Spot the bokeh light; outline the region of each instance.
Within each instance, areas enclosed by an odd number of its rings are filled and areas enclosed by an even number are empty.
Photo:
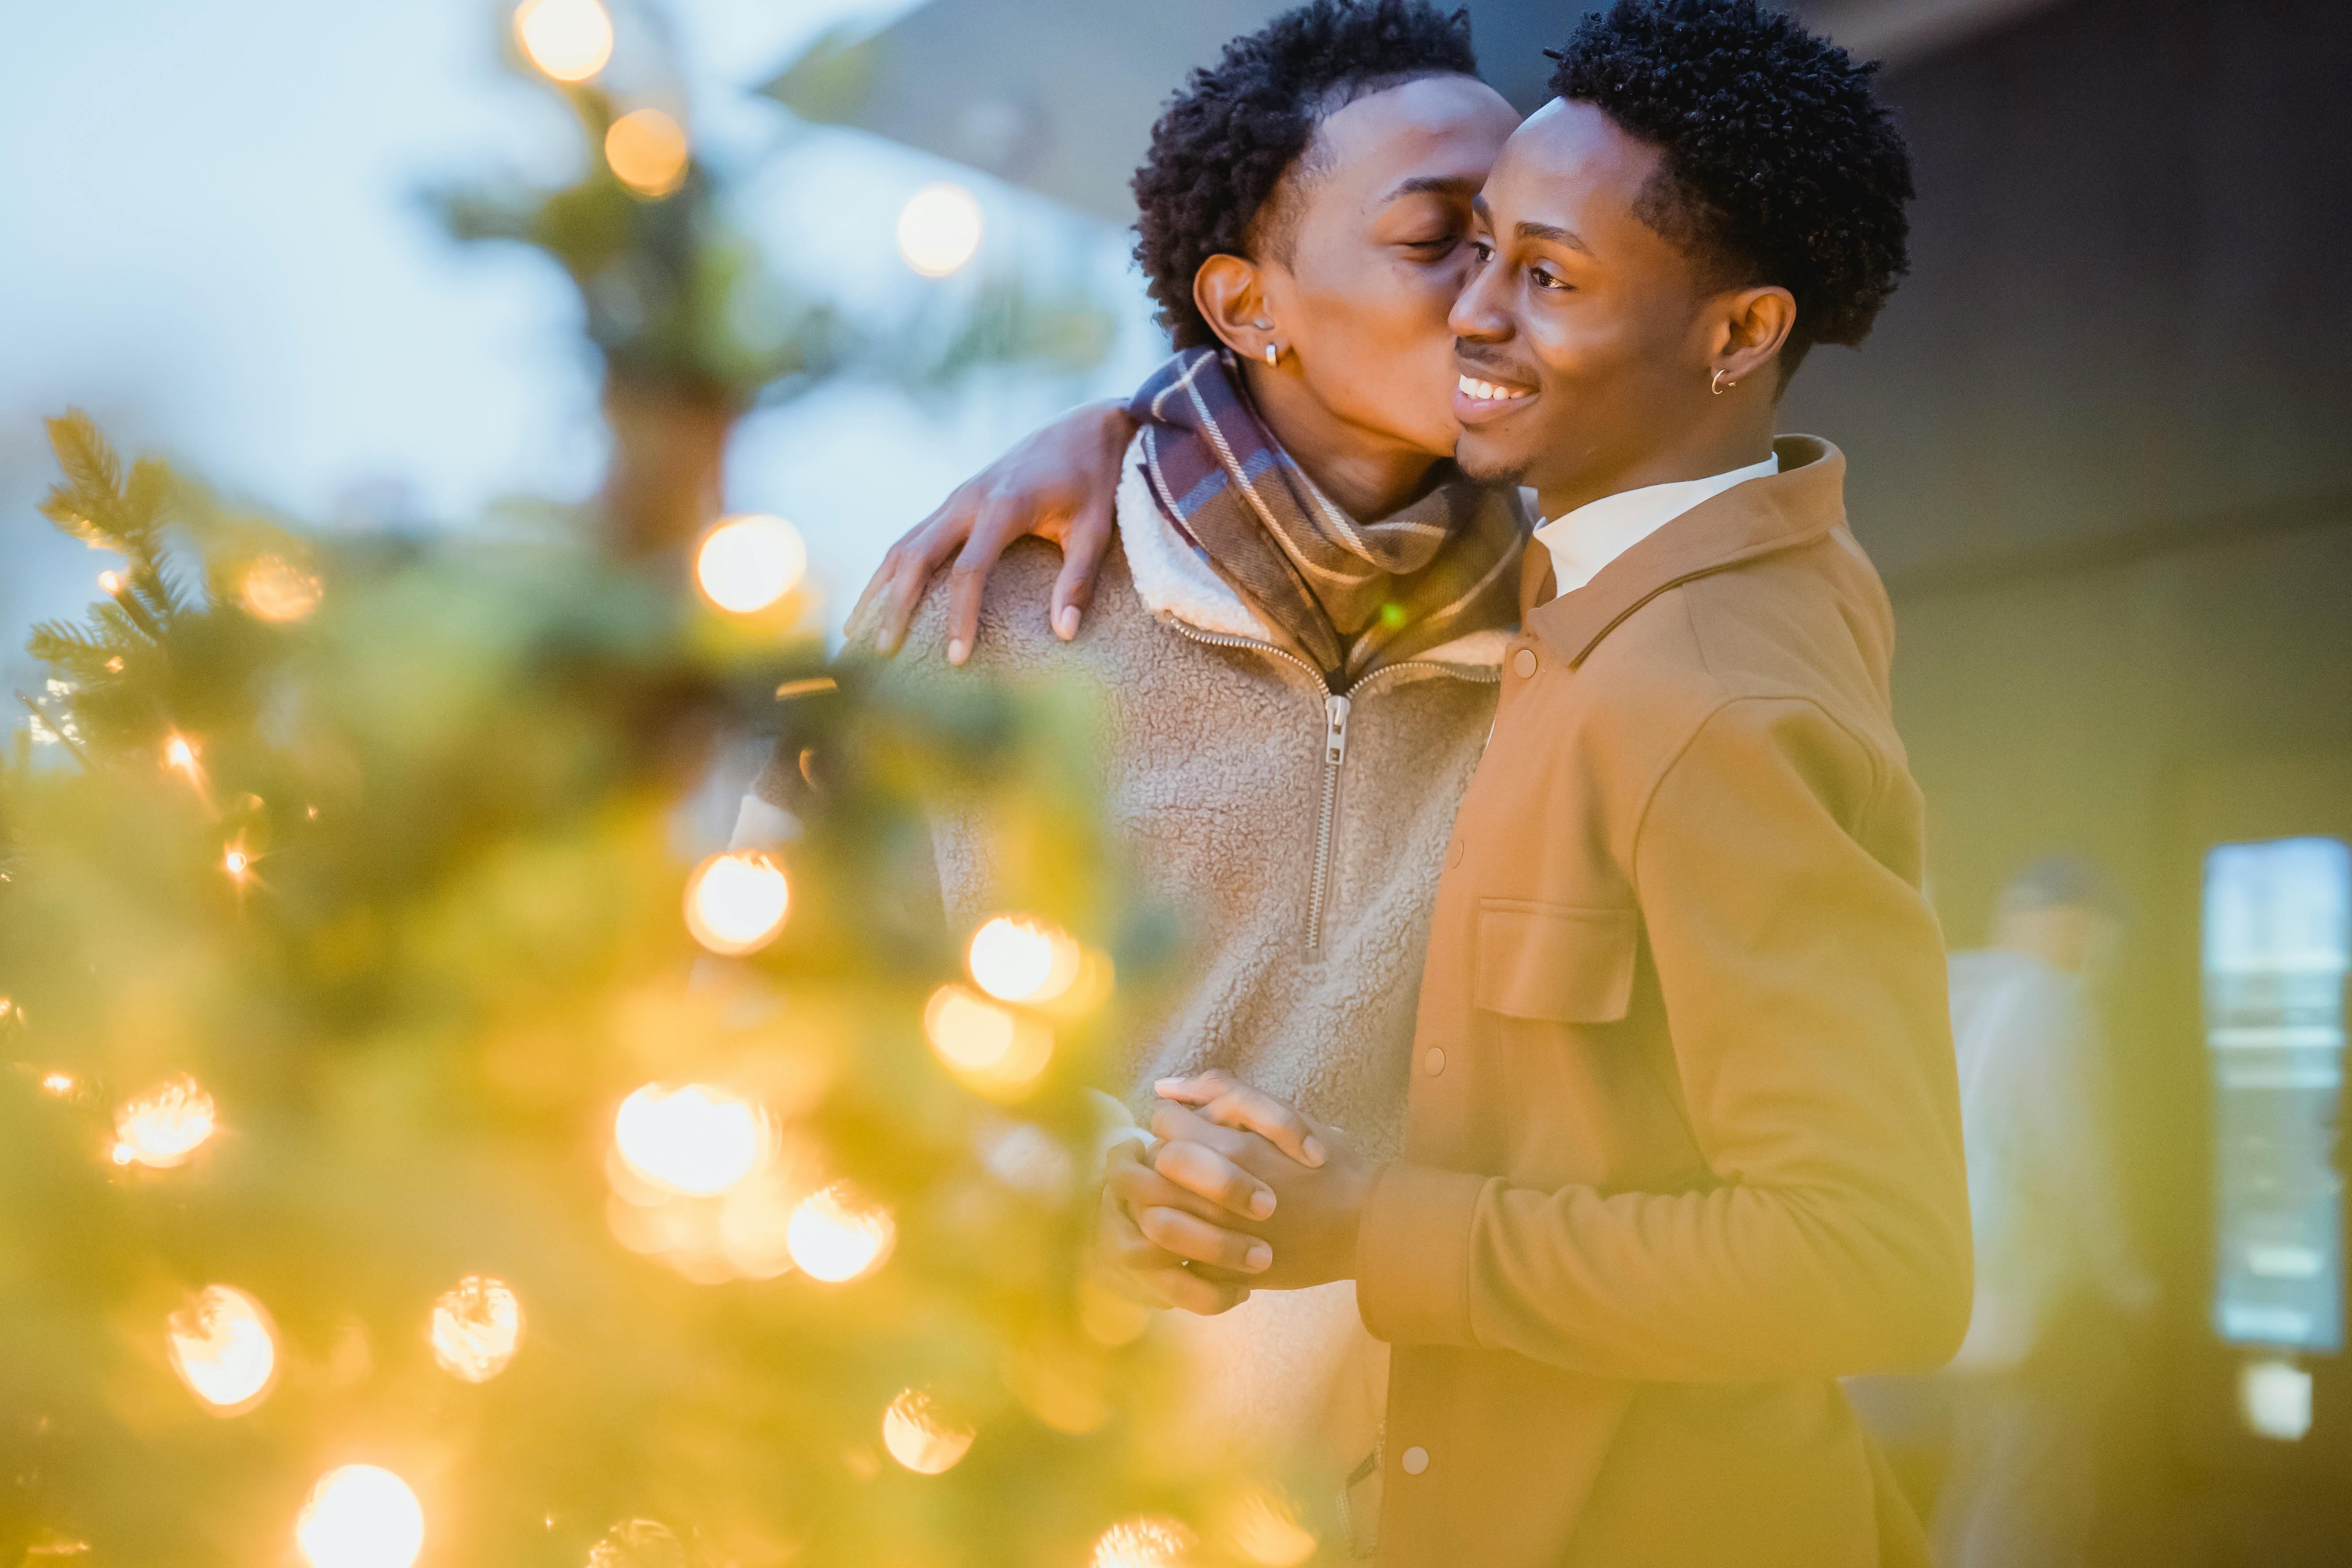
[[[883,1422],[884,1444],[893,1458],[906,1468],[922,1475],[940,1475],[961,1460],[975,1438],[974,1430],[944,1417],[929,1396],[911,1389],[902,1392],[887,1409]]]
[[[557,82],[578,83],[593,78],[607,65],[613,52],[614,30],[610,17],[597,0],[526,0],[515,11],[516,34],[525,53],[536,68]]]
[[[168,738],[164,749],[166,765],[185,773],[193,779],[195,775],[197,753],[194,744],[184,736],[174,733]]]
[[[615,1147],[629,1168],[645,1180],[677,1193],[702,1196],[722,1194],[759,1170],[771,1149],[771,1128],[761,1110],[724,1090],[691,1083],[673,1090],[653,1084],[640,1089],[625,1100],[614,1119]]]
[[[414,1492],[400,1477],[378,1466],[361,1464],[341,1467],[326,1474],[315,1486],[296,1523],[296,1538],[304,1555],[314,1568],[408,1568],[422,1549],[425,1527],[422,1509]]]
[[[72,1095],[79,1087],[79,1081],[70,1074],[58,1069],[45,1073],[41,1080],[41,1089],[54,1097],[63,1098]],[[0,999],[0,1013],[6,1011],[5,999]]]
[[[166,1320],[168,1349],[173,1368],[195,1395],[216,1415],[234,1415],[256,1406],[267,1394],[273,1379],[277,1359],[275,1336],[267,1313],[253,1298],[232,1287],[215,1284],[203,1289]]]
[[[689,166],[689,142],[684,129],[674,117],[658,109],[646,107],[619,117],[608,129],[604,143],[606,160],[617,178],[642,195],[656,198],[670,194],[682,183]]]
[[[118,1107],[115,1118],[117,1139],[113,1157],[116,1164],[138,1163],[158,1169],[173,1168],[185,1162],[215,1131],[215,1102],[192,1076],[182,1074]]]
[[[722,955],[742,955],[764,946],[779,933],[790,910],[790,887],[784,872],[771,856],[753,849],[716,854],[703,861],[689,878],[685,897],[685,917],[691,934],[706,949]]]
[[[1098,1539],[1090,1561],[1091,1568],[1179,1568],[1188,1561],[1195,1538],[1181,1522],[1171,1519],[1147,1517],[1116,1523]]]
[[[908,266],[920,275],[935,279],[953,273],[971,261],[979,249],[984,229],[981,205],[970,191],[954,183],[941,182],[921,188],[908,200],[897,221],[896,238],[900,255]]]
[[[722,520],[705,534],[696,552],[697,584],[712,604],[730,613],[748,615],[767,610],[798,587],[805,575],[808,557],[805,542],[797,530],[782,519],[764,514],[749,514]]]
[[[241,884],[248,879],[251,873],[252,857],[240,842],[230,845],[225,849],[221,863],[223,870],[235,881]]]
[[[936,990],[926,1005],[923,1029],[935,1055],[959,1079],[976,1091],[998,1100],[1014,1099],[1033,1089],[1052,1058],[1052,1034],[1045,1026],[961,985],[950,984]]]
[[[243,577],[238,595],[247,611],[261,620],[282,624],[301,621],[317,609],[323,595],[320,580],[276,556],[265,556],[255,562]]]
[[[119,595],[127,585],[127,579],[119,571],[106,570],[99,574],[98,582],[102,591],[110,596]]]
[[[1269,1568],[1297,1568],[1313,1557],[1318,1544],[1316,1536],[1298,1523],[1294,1513],[1282,1499],[1263,1488],[1253,1488],[1239,1499],[1224,1520],[1223,1531],[1234,1552],[1245,1561]]]
[[[850,1281],[878,1268],[889,1254],[897,1237],[895,1221],[887,1208],[864,1202],[845,1184],[835,1184],[809,1195],[795,1207],[788,1226],[787,1241],[792,1261],[814,1279],[833,1284]]]
[[[468,1275],[434,1302],[428,1335],[438,1364],[453,1375],[470,1383],[484,1383],[504,1370],[518,1352],[526,1324],[518,1295],[505,1282],[488,1276]]]
[[[1002,914],[984,922],[974,934],[967,949],[967,966],[974,981],[984,990],[1003,1001],[1043,1005],[1065,995],[1078,980],[1086,957],[1080,945],[1067,934],[1042,921]]]

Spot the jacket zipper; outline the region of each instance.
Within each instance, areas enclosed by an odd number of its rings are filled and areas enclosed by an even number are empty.
[[[1465,674],[1459,667],[1427,659],[1406,660],[1374,670],[1343,693],[1330,693],[1321,674],[1311,664],[1285,649],[1262,640],[1200,630],[1169,616],[1166,622],[1188,638],[1208,646],[1261,650],[1303,670],[1323,694],[1325,723],[1325,774],[1315,843],[1307,947],[1310,954],[1319,951],[1333,853],[1337,803],[1346,752],[1349,713],[1359,696],[1385,677],[1419,667],[1480,684],[1500,684],[1499,669],[1491,676]]]

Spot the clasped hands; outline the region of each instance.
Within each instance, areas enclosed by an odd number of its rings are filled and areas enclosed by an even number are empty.
[[[1160,1080],[1151,1130],[1162,1141],[1147,1159],[1139,1140],[1123,1141],[1109,1151],[1098,1220],[1099,1260],[1154,1303],[1207,1315],[1230,1310],[1256,1288],[1290,1289],[1355,1277],[1359,1221],[1376,1168],[1343,1134],[1217,1069],[1192,1077]]]

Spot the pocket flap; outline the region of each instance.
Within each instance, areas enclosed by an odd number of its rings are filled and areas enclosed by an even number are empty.
[[[1595,1025],[1622,1019],[1629,1009],[1638,928],[1635,911],[1625,909],[1593,909],[1489,899],[1481,902],[1476,937],[1474,1005],[1508,1016]]]

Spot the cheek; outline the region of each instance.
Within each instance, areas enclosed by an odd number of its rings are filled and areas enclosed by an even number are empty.
[[[1420,431],[1426,425],[1452,426],[1453,334],[1448,320],[1459,280],[1447,269],[1413,268],[1364,278],[1360,288],[1320,290],[1309,301],[1313,343],[1301,342],[1302,356],[1319,399],[1371,424]]]

